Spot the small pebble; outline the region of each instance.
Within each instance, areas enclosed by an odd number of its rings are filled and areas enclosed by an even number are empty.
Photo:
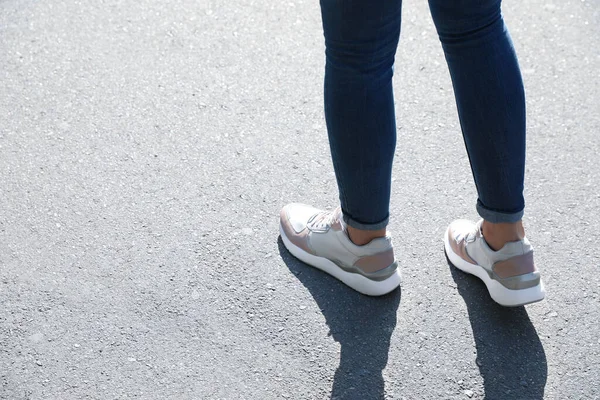
[[[470,390],[465,390],[464,393],[467,397],[471,398],[474,394],[474,392]]]

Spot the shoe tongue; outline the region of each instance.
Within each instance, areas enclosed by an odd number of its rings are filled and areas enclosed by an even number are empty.
[[[477,234],[483,237],[483,233],[482,226],[484,221],[485,220],[481,219],[476,223],[476,234]]]
[[[337,220],[339,220],[341,226],[343,231],[346,232],[347,232],[347,225],[343,217],[341,210],[342,209],[338,207],[334,212],[334,215]]]

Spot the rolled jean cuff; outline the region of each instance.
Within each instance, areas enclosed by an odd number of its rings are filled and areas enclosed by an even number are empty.
[[[514,223],[519,221],[523,218],[524,211],[522,208],[519,212],[510,213],[502,212],[486,208],[479,200],[476,207],[476,208],[479,215],[485,220],[491,223]]]
[[[353,219],[347,215],[343,213],[343,218],[346,224],[356,229],[365,230],[371,230],[371,231],[383,229],[388,225],[389,221],[389,216],[382,221],[374,224],[367,224],[359,222]]]

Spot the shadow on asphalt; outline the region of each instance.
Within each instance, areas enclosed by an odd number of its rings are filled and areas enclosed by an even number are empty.
[[[298,260],[289,253],[279,237],[278,242],[280,256],[287,266],[310,292],[325,317],[332,336],[341,345],[340,363],[335,373],[331,395],[331,399],[385,399],[385,390],[382,372],[387,363],[391,336],[397,321],[396,313],[402,297],[399,288],[385,296],[375,298],[361,295],[327,274],[309,266]]]
[[[547,376],[547,364],[545,352],[535,329],[529,318],[525,307],[508,308],[500,306],[491,299],[485,285],[477,278],[463,272],[452,266],[451,262],[447,259],[448,265],[459,292],[466,303],[476,345],[477,353],[476,361],[483,379],[486,399],[543,399]]]

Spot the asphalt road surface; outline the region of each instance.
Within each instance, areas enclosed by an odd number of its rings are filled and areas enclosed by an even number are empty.
[[[528,98],[528,154],[525,221],[548,292],[545,302],[514,309],[500,308],[490,300],[482,283],[448,266],[441,238],[448,223],[459,216],[474,219],[476,194],[462,141],[449,76],[425,1],[406,0],[395,77],[398,141],[394,167],[391,229],[403,275],[402,289],[382,298],[367,298],[291,257],[278,237],[278,211],[287,202],[298,201],[332,209],[337,197],[322,112],[323,43],[318,1],[216,0],[47,0],[0,0],[0,399],[114,399],[600,399],[600,3],[596,0],[507,0],[503,9],[521,61]]]

